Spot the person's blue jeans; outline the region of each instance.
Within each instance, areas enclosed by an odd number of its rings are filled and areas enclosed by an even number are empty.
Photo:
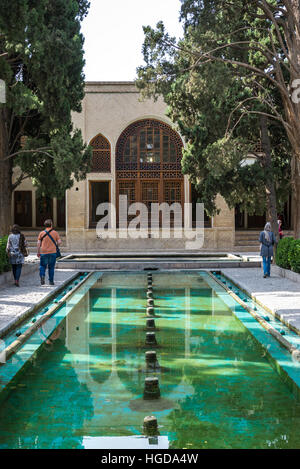
[[[263,267],[264,275],[270,276],[271,261],[271,257],[263,257]]]
[[[22,264],[12,264],[13,278],[14,276],[15,281],[19,281],[21,274],[22,268]]]
[[[55,281],[54,280],[54,273],[56,261],[56,253],[52,253],[54,254],[41,254],[40,259],[40,277],[45,277],[46,270],[48,266],[49,280],[51,282]]]

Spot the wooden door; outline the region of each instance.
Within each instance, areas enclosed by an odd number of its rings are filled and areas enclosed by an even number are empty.
[[[164,196],[163,201],[167,203],[171,206],[175,203],[181,204],[181,215],[178,214],[178,218],[181,217],[181,226],[183,226],[184,220],[184,208],[183,185],[183,180],[171,180],[167,181],[164,181]],[[170,214],[170,226],[174,228],[175,215],[173,211]]]
[[[266,215],[258,216],[260,215],[251,215],[253,216],[248,215],[248,229],[263,229],[265,225],[266,221]]]
[[[32,191],[14,191],[14,223],[19,225],[21,227],[32,227]]]
[[[53,220],[53,200],[48,197],[42,197],[36,199],[36,223],[37,227],[43,227],[44,225],[45,220],[49,219]]]
[[[142,181],[141,184],[141,195],[140,199],[142,203],[146,205],[148,212],[148,226],[151,226],[151,204],[154,203],[159,203],[159,181]]]
[[[136,195],[137,191],[136,182],[132,181],[123,180],[118,182],[117,193],[117,226],[120,227],[120,220],[122,226],[129,224],[131,220],[136,217],[133,215],[128,215],[128,213],[124,214],[125,213],[120,213],[119,198],[120,195],[127,195],[127,210],[130,205],[138,201]],[[126,216],[127,215],[127,219]]]
[[[61,228],[65,228],[66,224],[65,222],[66,218],[65,203],[65,197],[61,198],[63,199],[57,200],[57,227]]]

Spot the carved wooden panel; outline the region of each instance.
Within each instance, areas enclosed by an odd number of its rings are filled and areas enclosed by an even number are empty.
[[[182,186],[181,182],[177,181],[165,181],[164,184],[164,201],[168,203],[168,204],[172,204],[175,202],[181,203],[182,201]]]
[[[128,164],[137,164],[137,170],[142,169],[158,169],[163,170],[166,165],[172,164],[174,169],[181,170],[181,163],[183,143],[179,135],[168,125],[158,120],[145,119],[134,123],[127,127],[118,139],[116,153],[116,170],[119,171],[126,169]]]
[[[139,173],[141,179],[160,179],[161,172],[159,171],[144,171]]]
[[[159,201],[159,189],[158,182],[142,182],[142,187],[141,202],[143,202],[149,209],[151,203],[158,203]]]
[[[102,172],[104,173],[111,172],[111,151],[109,142],[103,135],[99,134],[92,140],[90,144],[93,148],[92,164],[91,168],[91,172]]]
[[[120,222],[123,226],[127,226],[130,221],[134,218],[134,215],[127,215],[128,212],[124,213],[120,210],[119,199],[119,195],[127,195],[127,207],[136,202],[137,201],[136,190],[136,181],[119,181],[117,187],[117,201],[118,213],[117,226],[120,226]]]
[[[119,195],[127,195],[129,203],[134,203],[136,200],[136,195],[135,183],[130,181],[125,181],[127,182],[119,182]]]
[[[147,119],[136,122],[127,127],[118,139],[116,150],[117,203],[119,195],[127,193],[128,199],[128,203],[139,202],[144,202],[150,210],[151,203],[174,202],[183,202],[183,175],[181,169],[181,164],[183,144],[179,135],[168,125],[157,120]],[[171,200],[175,197],[176,200]]]

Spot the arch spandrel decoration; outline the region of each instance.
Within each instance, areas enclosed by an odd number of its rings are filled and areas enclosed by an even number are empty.
[[[95,137],[94,137],[90,143],[93,149],[91,172],[110,173],[111,171],[111,147],[109,141],[101,134],[99,134]]]

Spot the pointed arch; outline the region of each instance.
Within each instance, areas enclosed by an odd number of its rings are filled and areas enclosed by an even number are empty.
[[[90,145],[93,149],[91,172],[110,173],[111,171],[111,147],[110,143],[106,137],[100,133],[91,140]]]

